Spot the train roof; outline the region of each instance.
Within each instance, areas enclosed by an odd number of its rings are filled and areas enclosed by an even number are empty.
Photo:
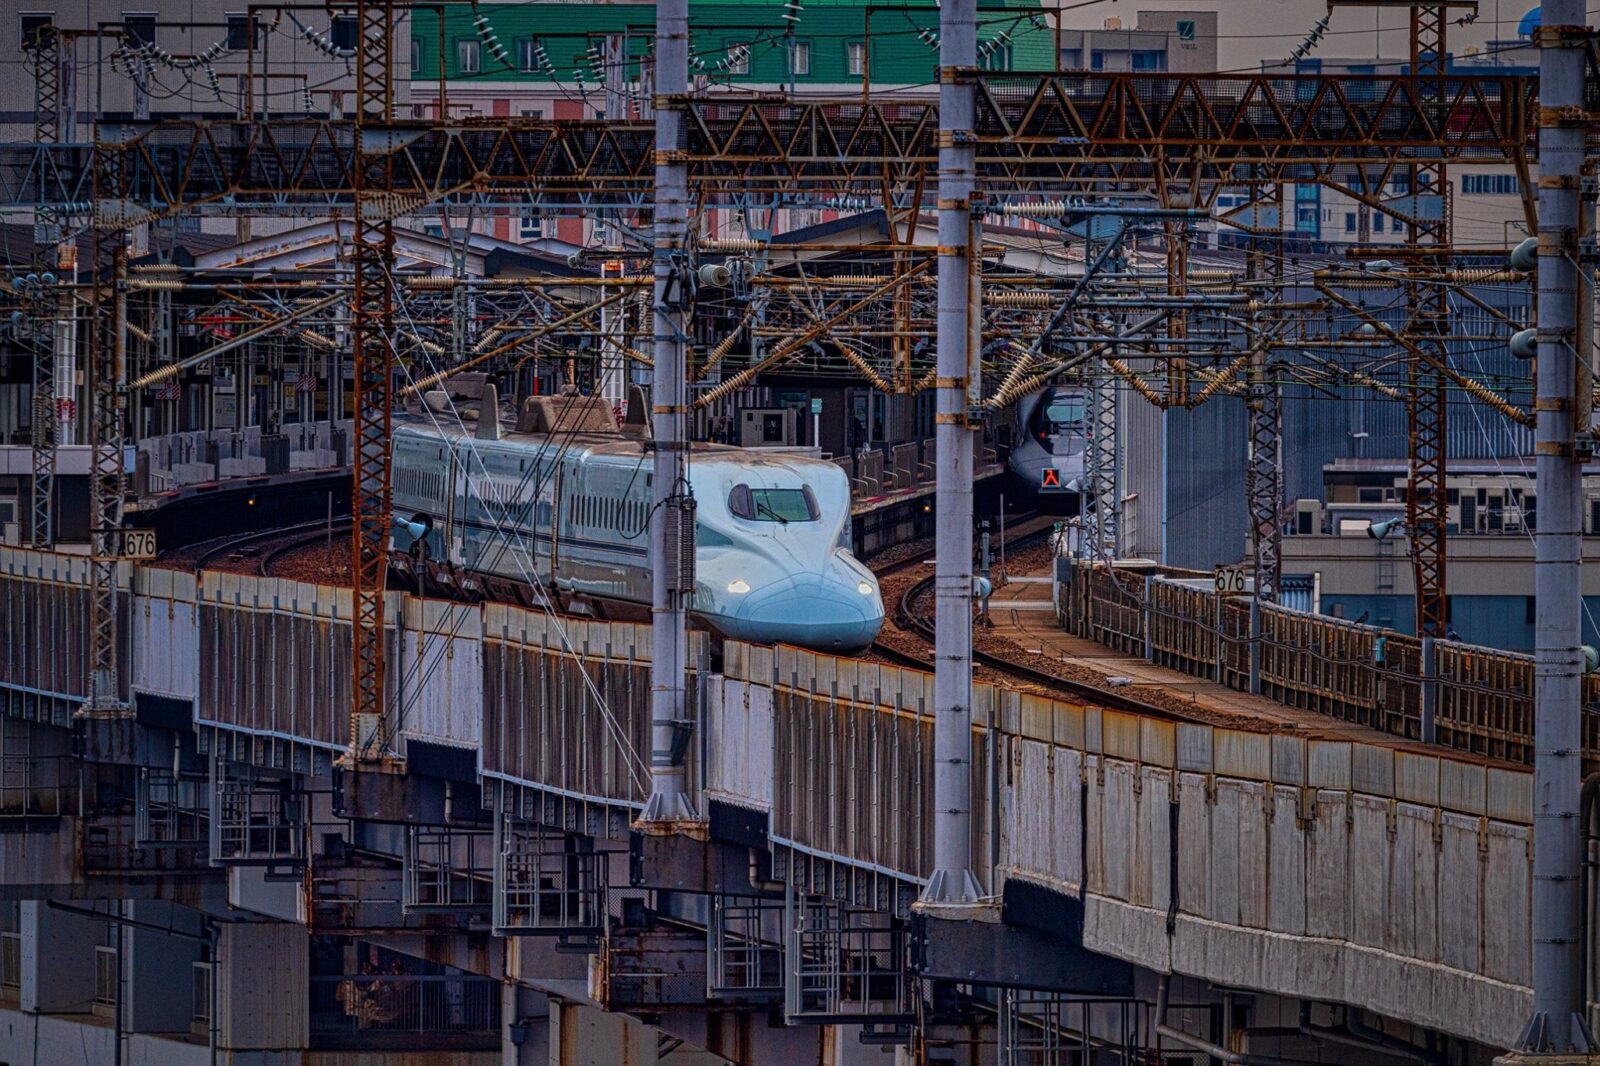
[[[567,452],[633,458],[646,454],[649,437],[619,433],[570,432],[553,434],[518,431],[512,421],[502,417],[498,439],[481,442],[515,445],[531,448],[541,448],[553,444]],[[742,463],[776,462],[833,464],[817,456],[783,449],[752,449],[723,444],[696,441],[691,445],[691,461],[711,459],[735,459]],[[408,409],[394,414],[394,426],[426,435],[453,440],[464,439],[478,441],[476,423],[437,418],[420,409]]]

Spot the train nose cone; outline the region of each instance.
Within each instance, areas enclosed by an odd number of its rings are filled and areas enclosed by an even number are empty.
[[[814,574],[790,577],[754,592],[737,608],[731,628],[759,635],[761,640],[789,643],[827,652],[854,651],[866,647],[876,636],[882,624],[882,611],[876,596],[863,595],[854,587],[831,582]]]

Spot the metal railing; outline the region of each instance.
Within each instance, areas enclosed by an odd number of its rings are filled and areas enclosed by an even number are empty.
[[[1209,678],[1240,691],[1251,690],[1252,677],[1261,694],[1280,702],[1417,741],[1429,735],[1442,746],[1514,762],[1533,762],[1532,656],[1442,639],[1434,641],[1432,659],[1424,655],[1424,642],[1408,634],[1269,604],[1260,607],[1253,630],[1249,597],[1219,596],[1194,578],[1210,576],[1145,566],[1114,569],[1080,562],[1073,565],[1071,583],[1061,594],[1061,623],[1070,631],[1186,674]],[[1583,678],[1582,732],[1586,771],[1600,769],[1600,673]]]
[[[376,1038],[387,1047],[407,1046],[422,1049],[445,1045],[456,1047],[480,1043],[493,1048],[499,1047],[501,1016],[501,985],[492,978],[468,975],[373,974],[311,977],[310,1033],[315,1043],[354,1037],[369,1043]]]

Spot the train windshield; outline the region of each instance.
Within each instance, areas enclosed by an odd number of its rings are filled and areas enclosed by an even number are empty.
[[[1056,393],[1050,399],[1044,411],[1044,417],[1051,423],[1056,426],[1081,422],[1085,416],[1086,404],[1083,395],[1067,393]]]
[[[808,485],[797,488],[767,488],[738,484],[731,490],[728,502],[730,512],[736,517],[749,521],[775,522],[786,525],[790,522],[810,522],[820,520],[820,512],[815,495]]]

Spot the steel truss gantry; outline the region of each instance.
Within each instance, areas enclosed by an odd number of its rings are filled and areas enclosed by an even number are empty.
[[[1532,148],[1536,84],[1531,78],[1451,75],[1442,79],[1288,75],[1009,74],[963,71],[975,90],[974,143],[977,188],[990,196],[1133,193],[1159,184],[1185,203],[1208,205],[1220,189],[1248,183],[1336,180],[1333,169],[1407,163],[1427,153],[1444,162],[1525,162]],[[99,137],[128,157],[116,192],[131,212],[158,214],[187,210],[261,213],[328,208],[353,202],[360,155],[390,160],[392,180],[379,203],[391,219],[443,201],[575,211],[605,205],[646,206],[653,191],[653,124],[631,120],[552,121],[527,118],[485,119],[439,124],[390,120],[170,120],[99,123]],[[743,202],[750,193],[817,189],[877,198],[886,186],[906,190],[937,167],[938,106],[932,101],[788,100],[729,95],[681,99],[685,122],[678,152],[703,203]],[[81,202],[88,152],[80,145],[0,148],[0,208]]]
[[[1255,599],[1259,602],[1277,602],[1281,576],[1281,513],[1283,508],[1281,383],[1273,363],[1271,340],[1280,329],[1272,306],[1281,300],[1284,260],[1281,231],[1283,216],[1283,185],[1275,184],[1257,192],[1257,202],[1269,204],[1268,217],[1277,217],[1279,232],[1253,237],[1248,254],[1247,281],[1268,283],[1254,288],[1257,306],[1250,324],[1248,382],[1246,393],[1249,430],[1249,451],[1246,471]]]
[[[385,590],[388,570],[387,543],[391,519],[390,444],[394,364],[394,242],[392,193],[396,182],[394,155],[373,150],[372,126],[381,129],[393,120],[394,94],[392,56],[394,0],[361,0],[357,7],[358,53],[356,62],[357,146],[352,177],[354,196],[352,338],[355,402],[352,474],[353,682],[349,741],[352,758],[363,761],[379,756],[387,739],[384,646]]]
[[[62,315],[55,312],[48,344],[35,343],[32,380],[31,451],[31,502],[29,526],[30,541],[36,548],[47,549],[53,544],[53,509],[57,422],[55,391],[56,351],[68,330]],[[36,79],[34,127],[34,143],[43,147],[62,141],[62,59],[61,36],[51,25],[38,33],[30,53]],[[62,241],[59,207],[43,207],[35,215],[36,246],[48,248]],[[70,313],[73,305],[69,289],[47,298]],[[75,265],[75,255],[68,258]]]
[[[1446,588],[1448,503],[1447,490],[1447,404],[1445,375],[1438,369],[1449,361],[1441,336],[1449,332],[1448,290],[1443,285],[1420,282],[1407,287],[1408,316],[1404,333],[1413,346],[1408,363],[1407,417],[1409,464],[1406,507],[1414,586],[1415,632],[1422,636],[1445,636],[1449,620]],[[1410,195],[1417,208],[1408,230],[1408,243],[1419,264],[1438,272],[1449,265],[1435,250],[1452,246],[1450,187],[1444,162],[1427,158],[1410,165]],[[1447,95],[1446,5],[1418,5],[1411,7],[1411,70],[1418,76],[1424,101]],[[1422,210],[1423,197],[1437,198],[1437,209]]]

